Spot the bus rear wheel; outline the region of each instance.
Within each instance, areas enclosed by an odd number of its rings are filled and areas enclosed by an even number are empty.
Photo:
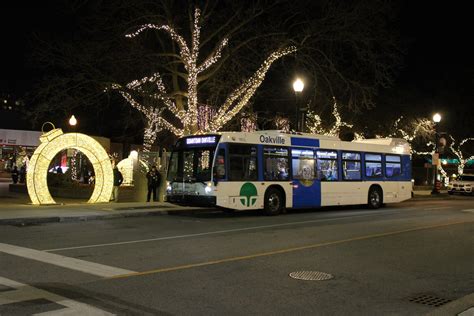
[[[368,207],[371,209],[376,209],[381,207],[383,203],[383,195],[381,189],[378,187],[371,187],[369,191],[368,198]]]
[[[266,191],[264,199],[264,211],[266,215],[274,216],[279,214],[283,211],[284,207],[284,200],[281,191],[275,188],[270,188]]]

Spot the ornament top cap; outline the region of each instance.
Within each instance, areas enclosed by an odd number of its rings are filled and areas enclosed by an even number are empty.
[[[49,142],[53,139],[63,134],[63,133],[62,129],[58,128],[55,128],[54,124],[50,122],[45,122],[42,126],[42,128],[41,129],[43,134],[40,137],[40,142],[44,143],[45,142]],[[53,128],[53,129],[47,132],[44,131],[44,127],[48,124],[50,124]]]

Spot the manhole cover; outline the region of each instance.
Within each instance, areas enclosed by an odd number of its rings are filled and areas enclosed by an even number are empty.
[[[327,273],[316,271],[295,271],[297,272],[292,272],[288,275],[292,278],[302,280],[320,281],[332,279],[333,275]]]
[[[408,300],[415,303],[431,306],[438,307],[448,303],[452,301],[453,300],[441,298],[432,295],[426,294],[422,294],[420,295],[414,296],[409,298]]]

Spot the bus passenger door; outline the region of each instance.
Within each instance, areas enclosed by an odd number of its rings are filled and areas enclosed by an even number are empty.
[[[292,149],[292,166],[293,188],[293,208],[304,208],[321,207],[321,182],[316,175],[316,162],[313,150],[307,149]]]
[[[306,208],[321,207],[321,184],[320,180],[315,179],[311,180],[293,179],[293,208]]]

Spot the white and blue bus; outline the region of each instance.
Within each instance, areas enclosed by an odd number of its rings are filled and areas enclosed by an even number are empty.
[[[255,132],[225,132],[213,134],[183,137],[178,140],[172,152],[168,167],[166,195],[168,202],[191,205],[209,205],[236,210],[263,209],[266,214],[273,215],[279,214],[287,208],[317,208],[325,206],[366,204],[371,208],[378,208],[385,203],[394,203],[410,199],[412,191],[410,146],[405,140],[392,138],[359,140],[348,142],[335,137],[301,133],[291,134],[278,131],[259,131]]]

